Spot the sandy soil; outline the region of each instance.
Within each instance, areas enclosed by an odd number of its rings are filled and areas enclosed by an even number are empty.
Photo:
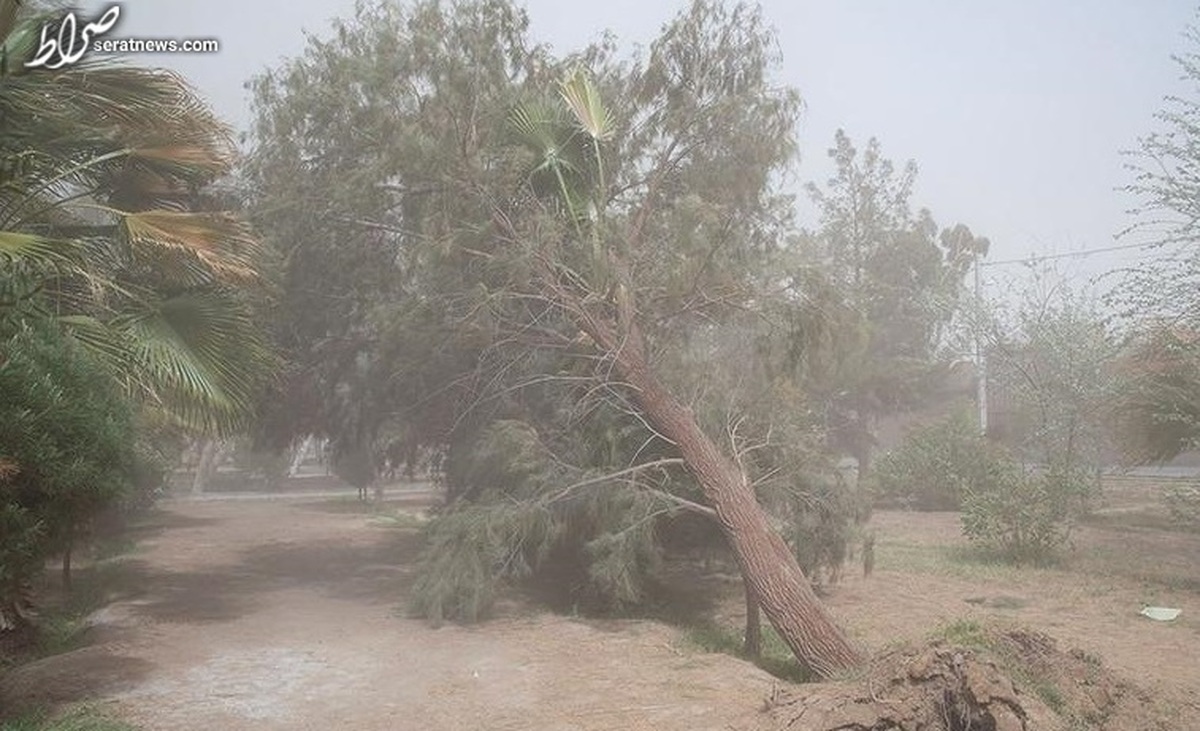
[[[346,502],[243,501],[171,502],[164,506],[164,530],[126,561],[134,595],[101,611],[89,646],[28,665],[6,679],[0,692],[12,702],[35,705],[98,699],[106,709],[147,729],[358,729],[545,729],[549,730],[654,729],[727,729],[770,694],[773,678],[737,658],[688,650],[676,630],[653,622],[595,622],[527,612],[470,628],[448,626],[438,629],[400,615],[417,534],[374,525],[364,514],[344,511]]]
[[[958,513],[880,512],[871,521],[878,536],[876,569],[868,579],[851,571],[826,597],[826,604],[851,635],[865,646],[877,650],[906,641],[920,641],[939,627],[962,620],[1033,629],[1054,637],[1063,650],[1077,648],[1101,659],[1116,676],[1150,692],[1155,701],[1164,701],[1164,721],[1188,719],[1183,725],[1169,724],[1170,728],[1200,728],[1200,535],[1121,523],[1088,525],[1077,530],[1065,562],[1056,568],[1017,568],[971,561]],[[744,619],[740,596],[733,593],[721,603],[722,620],[734,627]],[[1155,622],[1138,614],[1145,605],[1179,608],[1183,613],[1173,622]]]
[[[34,705],[97,699],[116,714],[148,729],[550,729],[742,729],[777,681],[744,661],[692,649],[676,629],[650,621],[597,621],[557,616],[514,604],[497,619],[477,626],[432,628],[400,613],[419,543],[416,532],[374,522],[353,500],[304,499],[166,502],[159,527],[122,566],[124,599],[99,612],[87,647],[26,666],[0,683],[0,699]],[[957,515],[881,512],[872,521],[878,537],[876,571],[866,579],[850,571],[826,601],[853,637],[873,651],[926,637],[940,625],[966,618],[1029,627],[1099,657],[1119,676],[1151,691],[1152,709],[1162,699],[1162,727],[1200,729],[1200,537],[1130,520],[1102,521],[1079,530],[1072,556],[1058,568],[1018,569],[966,559]],[[738,581],[706,581],[719,620],[736,628],[744,618]],[[1159,624],[1137,614],[1145,604],[1182,608],[1179,620]]]

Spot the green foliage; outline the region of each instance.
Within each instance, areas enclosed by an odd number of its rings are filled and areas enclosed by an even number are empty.
[[[985,629],[977,621],[968,619],[956,619],[945,624],[937,629],[932,633],[935,638],[944,640],[949,643],[966,647],[984,649],[991,649],[995,646],[993,639]]]
[[[434,522],[419,603],[433,617],[477,616],[491,598],[492,580],[562,566],[560,585],[612,607],[636,601],[655,555],[655,520],[677,506],[708,514],[695,482],[679,469],[686,458],[712,501],[754,489],[732,473],[754,454],[772,454],[742,471],[747,478],[800,482],[782,445],[791,420],[755,414],[750,441],[742,441],[737,401],[717,420],[724,393],[679,391],[672,364],[689,362],[692,378],[706,375],[706,338],[776,298],[775,255],[790,230],[794,208],[782,185],[795,159],[799,97],[772,77],[779,62],[775,40],[760,11],[748,5],[695,0],[667,25],[645,54],[621,60],[607,40],[563,60],[528,39],[526,15],[504,0],[447,4],[424,0],[412,6],[362,3],[328,40],[312,40],[303,55],[254,82],[258,109],[251,169],[260,213],[287,252],[285,331],[302,378],[288,391],[317,406],[305,428],[359,445],[374,444],[383,424],[392,419],[447,452],[449,494],[462,501]],[[822,653],[841,648],[844,661],[855,654],[830,625]],[[791,585],[788,595],[797,612],[810,597]],[[503,434],[514,421],[528,425],[528,439]],[[735,542],[767,541],[757,530]]]
[[[1095,474],[1080,468],[1051,467],[1047,469],[1024,469],[1011,463],[994,473],[992,479],[965,494],[962,507],[963,531],[970,540],[995,552],[1000,557],[1017,563],[1046,561],[1069,540],[1072,528],[1085,510],[1096,484]]]
[[[824,370],[812,373],[808,386],[824,400],[831,437],[838,449],[857,458],[862,472],[866,473],[874,441],[874,422],[879,416],[901,410],[926,397],[944,359],[940,349],[958,305],[961,282],[972,259],[987,254],[988,240],[976,237],[962,224],[940,232],[927,209],[913,213],[909,201],[917,171],[912,161],[899,170],[883,155],[880,143],[872,138],[861,151],[840,129],[829,152],[838,172],[822,187],[810,183],[806,188],[821,214],[820,228],[803,242],[812,263],[820,266],[832,279],[845,303],[839,328],[854,335],[834,342],[834,356]]]
[[[1149,463],[1167,461],[1181,453],[1200,446],[1200,340],[1191,326],[1152,322],[1141,327],[1130,336],[1118,360],[1118,388],[1112,428],[1125,461],[1131,463]]]
[[[428,528],[428,542],[420,563],[419,577],[412,590],[412,606],[415,612],[437,624],[447,619],[474,622],[483,616],[493,603],[500,582],[505,579],[526,577],[544,558],[560,530],[553,517],[544,507],[515,504],[485,504],[456,508],[436,518]]]
[[[45,556],[44,524],[31,510],[7,499],[0,506],[0,630],[7,629],[12,625],[27,619],[25,612],[31,599],[29,595],[31,579],[40,569]]]
[[[658,558],[653,521],[663,507],[651,497],[601,478],[589,480],[555,461],[536,431],[522,421],[500,420],[484,429],[468,452],[460,456],[448,476],[458,487],[459,500],[428,524],[428,539],[413,592],[413,611],[436,622],[448,619],[475,621],[489,610],[501,582],[538,576],[550,582],[563,582],[558,596],[594,609],[616,610],[641,601],[647,579]]]
[[[943,421],[914,429],[897,448],[882,456],[878,461],[871,476],[876,500],[884,504],[919,510],[958,510],[965,496],[974,493],[989,493],[988,486],[997,482],[1003,469],[1000,452],[980,434],[977,421],[967,409],[959,409]]]
[[[1153,313],[1166,315],[1162,308],[1195,316],[1198,302],[1194,288],[1187,285],[1197,274],[1196,264],[1200,262],[1191,246],[1200,236],[1200,211],[1196,206],[1197,183],[1200,179],[1200,85],[1200,29],[1192,25],[1185,33],[1189,48],[1175,57],[1183,79],[1189,86],[1187,93],[1166,98],[1163,107],[1153,116],[1160,127],[1141,139],[1138,149],[1129,153],[1133,161],[1129,166],[1135,179],[1126,189],[1141,200],[1141,206],[1133,212],[1137,218],[1127,233],[1142,233],[1160,245],[1182,244],[1187,248],[1179,252],[1190,263],[1171,272],[1170,265],[1184,263],[1180,260],[1151,261],[1130,284],[1136,285],[1124,294],[1134,297],[1132,304],[1142,306],[1153,305]],[[1159,281],[1151,281],[1154,273],[1168,275]]]
[[[231,171],[235,152],[229,132],[177,75],[89,56],[52,74],[25,68],[23,61],[35,55],[39,30],[58,13],[37,5],[4,0],[0,41],[7,57],[0,67],[0,162],[0,316],[54,321],[116,374],[127,390],[178,423],[197,430],[227,431],[243,424],[272,361],[260,341],[246,294],[254,289],[261,249],[243,221],[227,210],[236,206],[212,185]]]
[[[1116,387],[1113,365],[1118,350],[1107,322],[1086,290],[1072,289],[1063,276],[1048,268],[1034,271],[1013,311],[994,305],[987,326],[976,323],[977,332],[986,332],[989,396],[989,437],[1005,446],[1012,454],[1011,462],[979,486],[963,496],[964,529],[969,538],[1013,561],[1045,560],[1068,541],[1073,526],[1089,509],[1090,499],[1099,488],[1099,474],[1103,467]]]
[[[153,506],[154,502],[168,486],[171,474],[183,449],[182,432],[174,424],[154,416],[154,411],[143,409],[135,422],[135,438],[132,445],[133,455],[129,476],[129,487],[122,495],[115,511],[116,524],[114,528],[118,530],[130,519]]]
[[[10,619],[21,599],[20,589],[39,571],[46,556],[54,550],[68,550],[99,512],[113,503],[127,490],[135,463],[133,422],[129,404],[109,375],[73,343],[48,326],[19,326],[3,342],[4,361],[0,365],[0,392],[6,395],[0,403],[0,459],[10,466],[0,480],[4,537],[4,593],[0,598],[0,612]]]
[[[793,511],[789,515],[788,536],[790,544],[802,569],[811,580],[822,583],[836,583],[846,562],[855,552],[855,546],[863,540],[862,527],[869,516],[869,508],[861,493],[841,480],[827,479],[812,482],[795,495]]]
[[[52,714],[42,711],[28,713],[14,719],[0,722],[0,731],[138,731],[135,726],[114,719],[96,710],[85,708],[81,708],[64,714]]]
[[[813,682],[813,675],[797,662],[791,651],[772,627],[768,625],[763,628],[761,655],[753,660],[757,665],[775,677],[795,683]],[[706,652],[727,654],[737,657],[744,657],[744,646],[740,631],[711,622],[704,622],[687,627],[685,639],[695,647]]]
[[[943,421],[912,431],[900,446],[880,459],[873,475],[879,500],[923,510],[961,510],[964,533],[971,541],[1007,560],[1020,562],[1045,560],[1068,541],[1073,524],[1081,517],[1098,485],[1094,468],[1064,460],[1046,467],[1024,468],[1009,452],[981,435],[974,419],[964,410]]]
[[[1194,484],[1186,484],[1182,485],[1173,485],[1165,490],[1164,499],[1172,518],[1177,524],[1192,530],[1200,530],[1200,485]]]
[[[1191,25],[1186,32],[1187,49],[1174,57],[1186,86],[1186,92],[1164,99],[1162,108],[1154,115],[1156,128],[1140,140],[1138,149],[1129,152],[1133,182],[1125,188],[1139,200],[1124,238],[1149,243],[1143,261],[1129,271],[1120,285],[1108,297],[1129,326],[1130,335],[1121,359],[1122,388],[1114,413],[1116,431],[1124,458],[1133,464],[1167,461],[1200,445],[1200,345],[1196,342],[1200,326],[1200,250],[1195,245],[1200,233],[1200,136],[1200,28]]]
[[[1071,470],[1077,467],[1100,468],[1107,444],[1107,425],[1119,410],[1113,408],[1117,383],[1113,369],[1119,350],[1108,321],[1087,289],[1072,288],[1066,276],[1048,267],[1034,272],[1011,315],[1001,306],[993,307],[994,321],[989,328],[988,373],[994,404],[988,434],[1008,445],[1026,461]]]

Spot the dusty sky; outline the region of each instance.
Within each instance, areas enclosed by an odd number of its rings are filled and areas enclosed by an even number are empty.
[[[920,170],[914,204],[930,208],[941,225],[962,222],[993,241],[993,261],[1111,246],[1114,234],[1128,224],[1130,199],[1116,189],[1130,181],[1121,154],[1153,127],[1152,116],[1166,94],[1186,92],[1170,55],[1187,49],[1181,32],[1196,16],[1196,6],[1184,0],[997,1],[965,0],[763,0],[764,12],[777,30],[784,58],[780,80],[799,89],[806,102],[799,179],[823,181],[831,172],[824,152],[841,126],[858,142],[878,136],[888,157],[917,160]],[[119,27],[109,36],[217,37],[223,49],[215,55],[146,55],[132,60],[174,68],[187,76],[225,118],[241,128],[249,118],[244,80],[304,48],[304,31],[325,34],[331,16],[352,14],[353,0],[294,0],[286,4],[238,0],[126,0]],[[608,0],[598,3],[526,0],[534,36],[566,52],[612,29],[624,44],[647,44],[686,1]],[[1145,253],[1136,251],[1066,262],[1082,276],[1133,261]],[[84,8],[100,11],[111,3],[88,0]]]

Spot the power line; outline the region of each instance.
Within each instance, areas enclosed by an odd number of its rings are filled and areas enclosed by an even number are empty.
[[[1046,255],[999,261],[978,261],[979,265],[983,267],[1017,264],[1031,264],[1043,261],[1066,258],[1081,258],[1097,254],[1125,250],[1154,247],[1160,245],[1155,243],[1141,243],[1100,248],[1080,251]]]

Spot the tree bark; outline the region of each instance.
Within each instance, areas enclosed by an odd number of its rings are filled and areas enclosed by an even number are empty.
[[[613,282],[606,296],[570,287],[552,266],[553,256],[543,258],[539,279],[543,291],[556,301],[593,344],[610,358],[616,377],[631,389],[632,396],[642,415],[659,433],[675,445],[688,470],[698,482],[734,554],[742,576],[769,621],[800,662],[820,677],[828,678],[862,665],[866,659],[828,615],[792,552],[771,525],[747,476],[702,429],[695,415],[661,383],[651,369],[630,288],[631,277],[621,256],[609,255]]]
[[[701,486],[734,553],[742,575],[770,622],[799,660],[819,676],[827,678],[861,665],[865,660],[825,610],[790,549],[769,522],[746,475],[716,445],[701,428],[693,412],[682,404],[652,373],[645,354],[642,335],[632,315],[632,302],[618,303],[618,327],[614,332],[608,320],[593,316],[582,306],[571,308],[580,316],[581,327],[613,357],[616,372],[633,390],[633,397],[645,417],[660,433],[675,444],[686,465]]]
[[[744,581],[746,616],[743,651],[748,658],[758,661],[761,657],[761,623],[759,605],[758,601],[749,582]]]

